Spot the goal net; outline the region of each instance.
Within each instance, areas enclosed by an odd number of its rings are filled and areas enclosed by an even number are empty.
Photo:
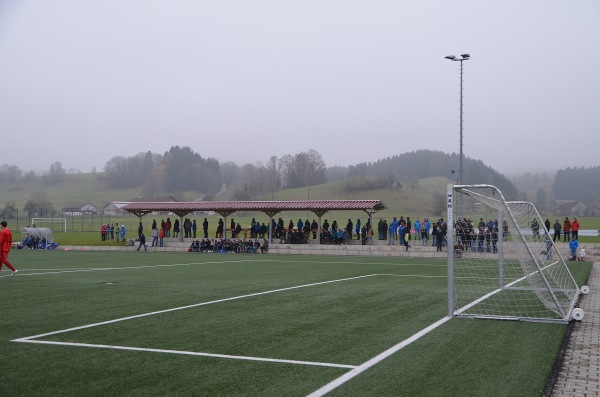
[[[50,229],[55,232],[60,232],[67,233],[67,218],[31,218],[31,227],[42,227]]]
[[[552,322],[568,322],[571,318],[580,291],[566,264],[533,204],[526,202],[507,202],[498,188],[490,185],[448,185],[447,199],[448,205],[448,279],[449,316],[513,319]]]

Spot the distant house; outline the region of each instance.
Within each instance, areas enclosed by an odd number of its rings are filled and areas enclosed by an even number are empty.
[[[586,216],[600,216],[600,209],[593,205],[587,205],[581,202],[574,200],[556,200],[556,205],[558,213],[563,214],[566,216],[577,216],[581,217]]]
[[[91,203],[87,203],[85,204],[70,204],[63,208],[63,215],[68,216],[77,216],[84,215],[97,214],[98,212],[97,208]]]
[[[80,216],[81,214],[81,206],[76,206],[70,205],[67,207],[63,208],[63,215],[68,216]]]
[[[121,216],[127,214],[126,211],[122,210],[123,207],[129,203],[127,202],[115,202],[115,201],[110,203],[105,206],[104,207],[102,211],[104,215],[115,216]]]
[[[85,203],[81,208],[81,213],[85,215],[90,215],[97,214],[99,209],[90,203]]]

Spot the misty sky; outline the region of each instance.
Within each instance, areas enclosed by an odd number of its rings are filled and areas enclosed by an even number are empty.
[[[600,0],[495,1],[287,0],[0,0],[0,126],[2,141],[0,164],[15,164],[24,170],[46,171],[53,162],[60,161],[65,169],[101,170],[112,156],[129,156],[148,151],[163,153],[173,145],[188,146],[205,158],[251,164],[312,149],[319,151],[328,166],[345,166],[425,148],[459,153],[459,63],[446,60],[444,56],[471,53],[472,59],[464,62],[464,153],[507,174],[600,164]]]

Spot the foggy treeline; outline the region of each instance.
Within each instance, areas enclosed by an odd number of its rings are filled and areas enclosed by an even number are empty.
[[[93,172],[97,178],[104,178],[112,189],[139,187],[147,200],[164,199],[185,191],[202,192],[208,200],[222,189],[228,187],[233,188],[233,197],[237,200],[248,200],[267,195],[273,195],[278,190],[302,187],[337,181],[346,181],[347,190],[394,187],[403,186],[409,189],[417,187],[419,179],[431,177],[445,177],[455,182],[459,181],[459,155],[427,150],[414,151],[370,162],[362,162],[346,167],[338,166],[328,167],[320,154],[315,150],[285,155],[281,157],[272,156],[264,163],[260,161],[240,166],[230,161],[222,163],[213,158],[205,158],[188,147],[173,146],[163,154],[147,152],[128,157],[114,156],[107,161],[101,173]],[[511,180],[480,161],[465,157],[463,161],[462,184],[489,184],[497,186],[508,200],[524,199],[536,202],[546,201],[546,189],[551,188],[555,200],[575,200],[590,204],[596,204],[600,195],[600,166],[589,168],[568,168],[558,171],[555,175],[526,173]],[[35,178],[33,171],[25,172],[15,165],[4,164],[0,166],[0,181],[27,181]],[[79,172],[72,169],[66,171],[57,160],[42,176],[45,183],[52,184],[60,182],[65,175]],[[537,188],[537,197],[526,197],[525,193],[518,190]]]

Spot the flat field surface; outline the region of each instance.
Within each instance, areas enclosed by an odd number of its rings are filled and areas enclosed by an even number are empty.
[[[485,320],[447,319],[446,261],[402,258],[376,258],[187,253],[57,251],[11,251],[10,260],[20,271],[15,278],[4,268],[0,275],[0,396],[303,396],[307,395],[350,396],[533,396],[542,394],[566,329],[566,325]],[[580,286],[590,272],[590,263],[569,264]]]

